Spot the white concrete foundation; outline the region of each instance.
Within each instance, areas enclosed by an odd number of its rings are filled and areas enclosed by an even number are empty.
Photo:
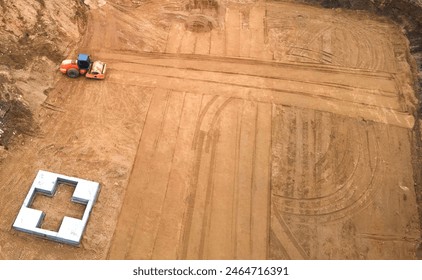
[[[14,222],[13,227],[18,230],[50,239],[56,241],[73,245],[79,245],[94,203],[97,198],[100,186],[99,183],[40,170],[37,175]],[[37,192],[41,192],[49,196],[54,196],[57,186],[61,183],[66,183],[75,185],[75,189],[71,199],[73,202],[85,204],[86,206],[82,219],[78,219],[65,216],[59,229],[58,232],[42,229],[40,227],[46,214],[39,210],[31,208],[32,202]]]

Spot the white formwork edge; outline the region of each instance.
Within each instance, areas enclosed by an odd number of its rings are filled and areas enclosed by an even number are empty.
[[[100,186],[99,183],[95,182],[45,171],[39,170],[37,175],[14,222],[13,227],[18,230],[43,237],[60,242],[78,246],[80,242],[94,204],[97,198]],[[86,206],[82,219],[78,219],[65,216],[59,229],[58,232],[42,229],[40,226],[46,214],[39,210],[30,207],[37,192],[41,192],[49,196],[54,196],[57,186],[61,183],[66,183],[74,185],[75,189],[71,199],[74,202],[87,205]]]

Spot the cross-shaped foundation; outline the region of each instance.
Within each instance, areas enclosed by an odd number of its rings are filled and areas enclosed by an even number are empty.
[[[40,192],[37,192],[31,205],[30,208],[40,210],[44,212],[45,216],[40,226],[40,228],[53,231],[58,231],[65,216],[70,217],[77,219],[82,219],[86,206],[87,205],[71,201],[72,195],[76,187],[77,186],[73,184],[59,183],[56,188],[53,196],[48,196]]]
[[[90,213],[98,195],[99,187],[99,183],[62,175],[40,170],[37,175],[29,191],[14,223],[12,228],[29,233],[38,235],[52,240],[73,245],[79,245],[89,217]],[[71,204],[66,199],[66,193],[71,194]],[[45,196],[54,196],[54,200]],[[71,189],[65,191],[66,185]],[[38,207],[47,211],[45,212],[39,210]],[[83,213],[80,219],[81,209]],[[70,217],[75,214],[77,217]],[[78,209],[77,204],[81,204]],[[45,217],[49,220],[44,221]]]

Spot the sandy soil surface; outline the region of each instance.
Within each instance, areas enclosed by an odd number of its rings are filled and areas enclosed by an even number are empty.
[[[415,96],[412,87],[412,75],[407,60],[408,46],[399,29],[388,21],[365,13],[326,10],[289,2],[242,1],[232,2],[196,1],[196,5],[173,1],[90,1],[91,7],[86,34],[77,52],[87,52],[109,65],[105,81],[61,77],[36,115],[41,131],[37,137],[22,138],[20,146],[0,164],[0,190],[2,194],[0,206],[0,259],[414,259],[421,235],[415,195],[412,150]],[[39,169],[101,182],[101,191],[92,213],[80,247],[64,245],[15,231],[11,227],[31,183]],[[77,217],[84,210],[65,203],[71,193],[65,190],[52,199],[37,199],[33,206],[46,212],[45,228],[55,228],[63,213]]]

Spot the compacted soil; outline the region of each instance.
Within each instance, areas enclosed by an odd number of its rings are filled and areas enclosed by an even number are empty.
[[[0,163],[0,259],[414,259],[421,237],[415,189],[412,155],[415,97],[407,43],[399,28],[388,20],[362,12],[323,9],[286,1],[193,1],[189,4],[176,1],[133,1],[92,1],[84,37],[75,53],[84,52],[108,64],[106,80],[71,79],[57,72],[58,81],[35,116],[41,130],[33,137],[23,137],[12,153]],[[16,231],[11,227],[30,186],[39,169],[100,182],[101,190],[79,247],[60,244]],[[41,227],[57,230],[63,215],[78,217],[84,209],[69,202],[71,192],[63,186],[54,198],[36,197],[32,207],[46,211],[46,218]]]

